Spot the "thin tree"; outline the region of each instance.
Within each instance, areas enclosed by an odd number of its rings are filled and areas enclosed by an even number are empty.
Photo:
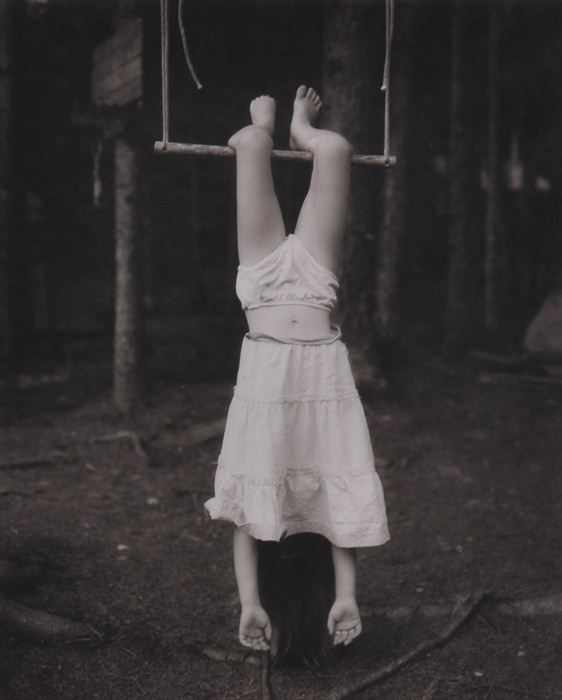
[[[325,122],[327,127],[344,134],[357,152],[373,152],[373,137],[374,107],[381,104],[377,81],[381,78],[374,73],[375,49],[382,55],[381,46],[377,46],[375,31],[377,20],[382,27],[384,20],[381,4],[372,2],[356,3],[339,0],[326,4],[324,16],[322,99],[325,105]],[[373,251],[374,217],[373,203],[377,174],[371,169],[353,170],[352,203],[348,225],[350,235],[346,238],[342,274],[342,296],[341,311],[347,336],[355,341],[365,334],[368,323],[366,290],[369,286],[371,267],[366,263]]]
[[[492,2],[489,7],[488,62],[488,141],[487,188],[485,232],[485,327],[491,333],[497,332],[500,319],[501,287],[500,210],[500,184],[501,180],[499,148],[499,37],[500,23],[498,2]]]
[[[9,311],[8,255],[9,251],[11,171],[12,113],[13,51],[12,53],[13,27],[12,4],[11,0],[0,0],[0,370],[8,367],[11,353],[11,342],[12,336]]]
[[[114,161],[115,165],[115,260],[116,269],[115,290],[114,364],[114,401],[117,409],[129,415],[142,398],[144,391],[142,288],[142,245],[138,213],[139,165],[139,147],[121,134],[116,140]]]
[[[462,349],[467,339],[469,310],[468,298],[469,260],[469,207],[470,171],[470,149],[467,123],[469,112],[467,108],[466,83],[466,22],[468,11],[466,0],[455,0],[451,15],[450,133],[449,148],[449,257],[445,347],[451,353]]]

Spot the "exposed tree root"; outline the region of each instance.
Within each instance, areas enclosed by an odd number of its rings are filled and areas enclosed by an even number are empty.
[[[422,655],[445,644],[457,631],[475,612],[480,606],[487,594],[481,590],[462,598],[452,611],[449,624],[434,638],[422,641],[410,651],[365,676],[360,680],[335,690],[330,696],[330,700],[343,700],[377,683],[395,673],[403,667]]]
[[[148,459],[148,455],[143,446],[141,437],[136,432],[128,430],[123,430],[93,438],[89,441],[92,443],[102,443],[123,440],[129,440],[131,443],[136,454],[144,459]]]
[[[56,451],[54,452],[16,459],[11,461],[0,462],[0,471],[4,470],[23,469],[43,467],[61,463],[69,463],[75,461],[75,457],[66,453]]]
[[[385,679],[427,652],[444,645],[479,608],[485,599],[493,603],[496,611],[504,615],[529,616],[562,614],[562,594],[558,593],[532,599],[514,600],[496,598],[488,592],[478,591],[463,596],[451,610],[451,606],[441,605],[427,605],[416,608],[404,607],[388,610],[371,611],[371,614],[380,614],[396,620],[408,618],[414,613],[429,617],[436,617],[450,615],[450,621],[437,636],[421,642],[413,649],[353,683],[336,690],[330,695],[330,700],[344,700],[361,691]],[[260,668],[260,700],[274,700],[274,694],[271,682],[271,658],[269,653],[258,653],[250,651],[221,649],[210,645],[192,645],[188,647],[190,651],[216,661],[231,663],[245,663]],[[424,700],[430,700],[436,691],[440,679],[436,677],[425,691]],[[363,616],[367,617],[369,613],[362,611]]]
[[[0,594],[0,629],[7,630],[14,634],[33,641],[56,643],[89,643],[100,642],[104,639],[99,632],[89,625],[71,620],[39,610],[33,609],[8,599]]]
[[[181,441],[182,447],[192,447],[213,438],[220,436],[224,432],[225,422],[225,418],[219,419],[196,424],[187,429],[183,434]]]
[[[225,422],[225,418],[196,423],[183,432],[179,443],[184,448],[189,448],[219,436],[224,432]],[[144,439],[134,431],[130,430],[121,430],[114,433],[99,436],[91,439],[89,443],[103,443],[124,440],[130,440],[136,454],[144,460],[148,460],[149,456],[144,446],[148,442],[150,442],[158,438],[158,432],[154,433],[148,436]]]

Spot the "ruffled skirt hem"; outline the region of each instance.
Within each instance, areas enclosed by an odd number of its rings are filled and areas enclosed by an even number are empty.
[[[204,504],[211,519],[229,522],[242,529],[255,539],[266,541],[275,541],[279,542],[290,536],[303,533],[310,533],[322,535],[337,547],[346,548],[373,547],[382,545],[389,541],[390,537],[386,523],[380,524],[366,523],[361,526],[354,524],[353,528],[347,531],[341,525],[336,529],[323,522],[307,520],[289,523],[284,526],[278,526],[268,525],[261,522],[247,522],[241,517],[235,515],[214,497]]]

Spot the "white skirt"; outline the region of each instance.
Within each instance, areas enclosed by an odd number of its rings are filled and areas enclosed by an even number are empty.
[[[278,541],[286,536],[304,532],[321,534],[338,547],[356,547],[380,545],[389,539],[383,489],[374,465],[374,457],[364,410],[355,385],[345,344],[338,337],[321,341],[280,342],[265,335],[254,339],[247,333],[242,343],[239,369],[233,397],[228,410],[227,421],[215,477],[215,495],[204,504],[211,518],[231,521],[257,539]]]

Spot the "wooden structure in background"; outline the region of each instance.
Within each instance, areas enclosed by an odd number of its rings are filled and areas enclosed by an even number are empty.
[[[143,41],[142,20],[133,15],[117,18],[114,33],[94,50],[91,85],[94,113],[88,118],[91,123],[98,123],[104,131],[100,139],[113,141],[114,163],[115,292],[114,350],[113,361],[113,388],[115,405],[123,414],[130,414],[144,395],[143,330],[143,314],[142,310],[143,284],[138,204],[140,148],[131,129],[131,107],[142,103],[143,91]]]
[[[120,20],[113,35],[96,48],[93,55],[92,86],[92,100],[95,105],[100,107],[115,106],[125,106],[142,99],[143,95],[142,84],[142,55],[143,45],[142,20],[138,18],[126,18]]]
[[[170,113],[169,82],[169,0],[160,0],[161,10],[161,71],[162,93],[162,139],[154,144],[155,153],[167,154],[224,157],[234,157],[234,149],[225,146],[172,142],[169,138],[169,117]],[[380,155],[366,155],[354,154],[351,163],[372,166],[389,166],[395,164],[396,158],[390,154],[390,59],[394,20],[394,0],[385,0],[386,40],[385,64],[382,89],[385,94],[384,154]],[[308,161],[312,161],[312,154],[304,151],[273,149],[271,156],[275,159]],[[182,17],[181,0],[179,0],[178,17],[186,61],[193,78],[198,88],[202,87],[197,78],[190,60]]]

